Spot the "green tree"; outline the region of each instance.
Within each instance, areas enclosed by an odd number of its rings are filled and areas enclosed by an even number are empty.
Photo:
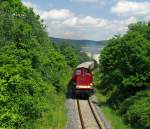
[[[58,49],[62,54],[63,55],[65,56],[65,60],[66,60],[68,65],[72,68],[74,68],[79,64],[86,61],[89,61],[90,59],[86,54],[86,53],[81,52],[80,48],[75,47],[77,46],[71,45],[73,44],[68,42],[65,42],[61,43],[57,45],[58,47]]]
[[[138,23],[129,25],[129,30],[126,35],[120,36],[116,36],[108,41],[108,45],[102,50],[100,58],[100,72],[101,84],[99,88],[103,89],[104,93],[108,95],[108,102],[112,107],[116,109],[123,115],[124,115],[126,120],[136,129],[137,127],[140,129],[146,129],[150,128],[148,119],[150,119],[150,115],[148,114],[148,110],[150,107],[149,103],[148,105],[149,96],[146,95],[150,93],[150,42],[149,38],[150,32],[150,28],[149,24],[140,22]],[[131,99],[134,95],[138,100]],[[139,96],[140,93],[145,95],[145,97],[143,96]],[[142,105],[144,106],[139,106]],[[138,107],[137,109],[135,108]]]
[[[54,113],[58,104],[56,99],[58,95],[63,102],[65,100],[60,97],[60,92],[65,93],[67,84],[71,69],[70,70],[68,66],[64,56],[56,49],[52,42],[49,38],[47,33],[39,18],[39,16],[35,15],[32,9],[28,9],[22,5],[21,0],[1,0],[0,3],[0,67],[0,128],[25,129],[34,129],[36,128],[45,129],[44,124],[43,127],[38,127],[37,123],[42,119],[48,120],[56,117]],[[53,120],[47,127],[48,129],[52,124]],[[61,107],[56,109],[61,112]],[[47,118],[47,113],[51,117]],[[50,106],[53,107],[49,112]],[[62,121],[56,120],[60,123]],[[56,128],[57,124],[53,126]]]

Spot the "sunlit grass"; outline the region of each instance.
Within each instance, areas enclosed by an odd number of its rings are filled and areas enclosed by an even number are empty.
[[[36,125],[38,129],[65,129],[66,127],[67,119],[67,115],[66,115],[67,113],[65,103],[65,96],[63,94],[59,94],[59,95],[52,96],[55,98],[51,99],[50,97],[50,101],[48,107],[49,110],[43,114],[43,118],[39,119],[38,123]]]
[[[132,129],[132,128],[125,124],[122,119],[121,116],[117,115],[117,113],[111,108],[106,104],[106,96],[102,95],[102,94],[97,92],[96,95],[97,98],[100,105],[100,107],[106,118],[110,123],[113,129]]]

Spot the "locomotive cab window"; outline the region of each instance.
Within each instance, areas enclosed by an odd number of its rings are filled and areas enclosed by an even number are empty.
[[[76,70],[75,74],[78,75],[82,74],[81,73],[81,70],[79,69],[77,70]]]

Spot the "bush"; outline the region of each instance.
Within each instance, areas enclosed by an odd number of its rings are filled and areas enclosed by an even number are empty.
[[[44,114],[50,115],[48,116],[55,118],[59,117],[53,113],[53,109],[49,111],[50,105],[57,109],[62,114],[62,119],[66,120],[65,112],[64,108],[57,108],[58,106],[57,102],[63,101],[62,107],[65,107],[64,96],[71,71],[65,60],[65,58],[54,46],[52,42],[49,38],[46,32],[44,27],[40,21],[39,16],[35,15],[32,9],[28,9],[22,5],[21,0],[1,0],[0,9],[0,31],[1,29],[0,38],[0,128],[23,129],[33,129],[44,128],[44,129],[52,127],[57,128],[58,124],[60,129],[60,126],[65,126],[64,123],[59,124],[64,120],[58,119],[58,123],[53,124],[52,121],[47,124],[49,125],[44,124],[50,119]],[[60,101],[55,100],[59,95]],[[38,121],[43,121],[41,123]],[[43,120],[44,118],[45,122]]]
[[[134,128],[145,129],[149,129],[150,127],[150,121],[149,123],[150,117],[150,113],[149,115],[150,107],[150,91],[143,91],[139,93],[135,96],[130,98],[130,102],[132,102],[132,104],[125,101],[124,103],[127,103],[127,105],[123,104],[122,107],[128,106],[130,108],[128,109],[127,109],[125,114],[124,117],[127,122],[131,124]]]
[[[108,103],[122,115],[123,115],[128,122],[134,127],[140,129],[146,129],[150,128],[148,118],[150,117],[147,109],[149,109],[150,105],[148,105],[148,103],[149,97],[145,97],[139,96],[137,98],[137,93],[139,94],[146,90],[147,90],[149,94],[150,76],[150,42],[149,38],[150,32],[150,25],[146,23],[144,23],[138,22],[140,23],[132,24],[130,25],[127,34],[126,34],[122,36],[116,36],[108,41],[108,45],[102,50],[100,58],[100,71],[101,85],[99,86],[108,97]],[[146,92],[145,95],[147,94]]]

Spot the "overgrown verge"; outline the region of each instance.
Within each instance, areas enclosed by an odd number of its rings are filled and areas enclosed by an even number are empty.
[[[99,70],[100,68],[99,75],[100,85],[98,85],[98,89],[107,97],[107,104],[111,106],[115,111],[123,117],[125,122],[129,124],[132,128],[137,129],[150,129],[150,113],[149,115],[150,107],[150,70],[150,23],[142,23],[140,22],[135,24],[130,25],[127,34],[120,36],[116,36],[108,41],[108,45],[101,51]]]
[[[113,129],[132,129],[132,128],[128,126],[128,124],[124,122],[122,117],[118,115],[118,114],[107,102],[107,98],[106,94],[103,94],[102,89],[99,88],[100,82],[99,78],[100,79],[99,69],[97,68],[94,72],[94,80],[95,94],[98,101],[98,105],[99,105],[106,118],[110,124],[112,128]]]
[[[32,9],[28,9],[22,5],[21,0],[0,0],[0,128],[5,129],[48,129],[50,128],[61,129],[65,127],[66,121],[65,97],[66,87],[71,75],[71,69],[68,65],[66,61],[64,56],[57,50],[45,31],[45,27],[41,23],[39,16],[35,15]]]

